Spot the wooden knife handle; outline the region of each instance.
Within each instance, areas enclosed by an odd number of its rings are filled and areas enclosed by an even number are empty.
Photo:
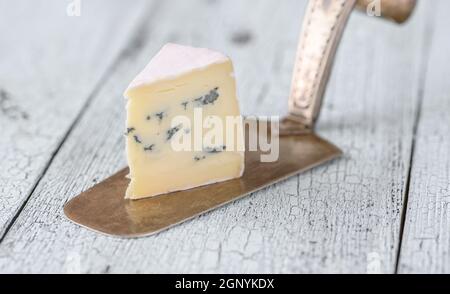
[[[414,10],[417,0],[378,0],[381,14],[382,17],[387,18],[393,20],[398,23],[402,23],[408,19]],[[357,0],[357,8],[365,12],[370,8],[374,7],[375,3],[374,0]]]

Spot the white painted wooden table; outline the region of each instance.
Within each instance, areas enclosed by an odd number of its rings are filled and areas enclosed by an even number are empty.
[[[180,0],[151,1],[81,0],[81,15],[70,17],[65,13],[70,0],[0,0],[0,273],[124,272],[137,273],[371,273],[450,273],[450,59],[450,40],[448,36],[450,0],[421,1],[415,14],[407,24],[400,26],[356,13],[352,17],[344,36],[326,96],[318,132],[342,148],[346,156],[327,165],[288,180],[152,237],[130,240],[110,238],[82,229],[65,219],[61,208],[68,200],[125,165],[123,132],[124,124],[124,103],[122,93],[127,84],[165,42],[174,42],[214,48],[231,55],[235,64],[243,114],[285,114],[297,38],[306,1]]]

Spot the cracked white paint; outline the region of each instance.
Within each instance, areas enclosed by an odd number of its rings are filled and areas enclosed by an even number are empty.
[[[129,240],[106,237],[78,227],[64,218],[61,207],[68,200],[125,165],[122,136],[124,115],[121,94],[130,79],[162,44],[169,41],[216,48],[231,55],[235,64],[242,109],[245,114],[279,114],[286,111],[290,80],[301,15],[305,4],[295,0],[273,1],[269,0],[251,1],[227,0],[217,2],[170,0],[163,2],[154,17],[148,18],[147,31],[141,36],[145,44],[117,65],[63,146],[22,212],[0,246],[0,272],[63,272],[67,266],[67,257],[70,252],[78,252],[82,272],[182,273],[205,272],[232,273],[365,273],[368,268],[368,254],[376,252],[380,258],[380,272],[394,272],[399,235],[402,200],[408,168],[420,69],[414,62],[421,59],[424,22],[428,12],[422,6],[407,26],[397,27],[356,14],[349,23],[330,83],[319,128],[321,134],[343,148],[346,155],[341,159],[253,194],[241,200],[151,237]],[[253,35],[252,40],[244,46],[231,43],[222,34],[230,34],[243,27]],[[194,5],[197,10],[195,16],[184,13]],[[261,96],[261,87],[267,84],[267,92]],[[112,1],[108,6],[121,5]],[[9,201],[1,199],[0,206]]]

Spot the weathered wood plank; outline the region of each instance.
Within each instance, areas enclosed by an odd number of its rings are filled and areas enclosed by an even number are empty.
[[[450,119],[449,115],[450,105],[450,66],[448,62],[448,52],[450,52],[450,42],[447,29],[450,23],[447,13],[450,8],[450,1],[436,1],[438,6],[430,8],[430,24],[427,30],[430,41],[429,61],[427,67],[425,87],[423,89],[423,106],[420,113],[411,176],[411,182],[399,266],[399,273],[450,273],[450,152]]]
[[[130,5],[122,1],[81,1],[81,16],[67,16],[67,7],[72,1],[0,1],[0,26],[1,30],[0,47],[1,64],[0,71],[0,239],[44,172],[49,161],[85,104],[96,89],[107,69],[111,67],[139,20],[148,5],[146,1],[135,1]]]
[[[420,59],[422,58],[426,12],[422,3],[412,20],[405,26],[397,26],[356,15],[349,23],[326,96],[325,107],[319,125],[319,132],[344,149],[344,158],[329,166],[321,168],[299,177],[296,194],[293,186],[293,194],[298,196],[292,199],[290,218],[302,224],[299,229],[291,225],[300,242],[292,242],[285,252],[290,257],[285,257],[285,267],[294,272],[325,273],[394,273],[398,248],[402,203],[409,165],[414,117],[418,100],[417,85],[420,78]]]
[[[422,6],[409,25],[399,27],[360,15],[354,15],[345,36],[327,95],[319,131],[326,137],[331,139],[344,149],[346,155],[340,160],[254,194],[242,200],[152,237],[134,240],[115,239],[96,234],[73,225],[63,217],[62,206],[67,200],[125,165],[123,153],[124,104],[120,96],[127,83],[164,42],[171,41],[215,48],[230,54],[235,62],[243,111],[247,114],[279,114],[285,112],[300,20],[306,2],[290,0],[278,1],[170,1],[164,2],[160,13],[149,20],[149,30],[143,34],[144,48],[136,54],[131,54],[118,65],[62,148],[16,222],[0,245],[0,272],[60,272],[69,271],[92,272],[289,272],[394,272],[399,235],[402,204],[410,157],[414,117],[416,110],[425,13]],[[195,8],[195,15],[186,13]]]

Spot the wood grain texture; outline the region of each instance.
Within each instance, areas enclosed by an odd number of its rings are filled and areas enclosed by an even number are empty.
[[[449,115],[450,105],[450,66],[447,53],[450,52],[450,42],[447,30],[449,23],[447,13],[450,9],[450,1],[437,1],[436,7],[430,7],[432,15],[427,32],[430,47],[428,55],[430,56],[425,77],[425,85],[422,90],[423,100],[418,125],[413,164],[411,174],[411,181],[399,267],[399,273],[450,273],[450,135],[450,119]]]
[[[1,64],[0,71],[0,239],[23,205],[46,169],[48,164],[82,109],[93,94],[107,72],[127,42],[141,15],[148,5],[145,1],[134,1],[132,6],[120,1],[81,1],[81,16],[68,16],[66,10],[70,1],[40,1],[0,1],[0,26],[1,30],[0,47]],[[117,18],[123,18],[122,22],[117,22]]]
[[[0,245],[0,272],[93,272],[171,273],[175,272],[266,273],[337,273],[394,272],[398,247],[402,204],[408,172],[417,102],[427,11],[421,6],[412,21],[405,26],[399,27],[360,15],[352,17],[339,52],[326,97],[319,128],[321,134],[344,149],[345,157],[331,164],[273,186],[237,202],[152,237],[132,240],[116,239],[100,235],[74,225],[63,217],[62,206],[67,200],[124,166],[124,103],[121,94],[129,81],[164,43],[169,41],[215,48],[230,54],[235,64],[241,104],[244,114],[285,114],[297,38],[305,1],[286,0],[280,1],[180,1],[164,1],[158,13],[151,18],[141,36],[142,48],[124,57],[113,71],[63,146],[22,212]]]

